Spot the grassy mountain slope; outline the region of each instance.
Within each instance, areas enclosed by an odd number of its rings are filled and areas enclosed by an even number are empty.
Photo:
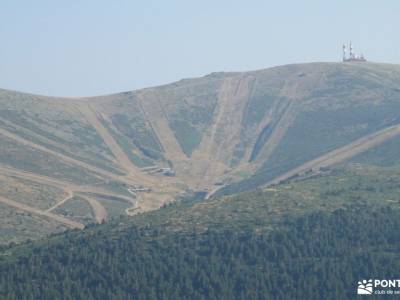
[[[314,63],[282,66],[258,71],[235,73],[214,73],[203,77],[183,80],[167,85],[99,97],[81,99],[53,98],[0,90],[0,169],[3,186],[13,186],[18,192],[13,193],[7,188],[0,202],[15,210],[49,222],[58,222],[60,226],[76,226],[80,228],[89,222],[102,221],[121,214],[134,214],[155,209],[193,193],[211,195],[216,192],[222,195],[255,188],[309,171],[318,172],[319,168],[345,162],[357,162],[368,164],[387,165],[399,159],[396,147],[400,130],[400,66],[370,63]],[[22,188],[27,181],[42,188]],[[33,225],[28,231],[36,231],[40,227]],[[70,218],[79,223],[68,223]]]
[[[168,160],[188,185],[196,189],[213,189],[215,183],[222,182],[228,185],[246,179],[239,189],[258,186],[289,170],[339,147],[344,146],[362,137],[399,123],[400,95],[400,70],[399,66],[369,63],[358,64],[317,63],[313,64],[291,65],[244,73],[217,73],[198,79],[184,80],[165,86],[94,99],[95,104],[110,123],[128,135],[132,143],[140,143],[139,135],[132,129],[125,128],[138,122],[152,131],[146,134],[153,142],[139,148],[139,153],[153,159],[151,152],[156,152],[159,160]],[[124,112],[129,111],[131,122],[123,116]]]

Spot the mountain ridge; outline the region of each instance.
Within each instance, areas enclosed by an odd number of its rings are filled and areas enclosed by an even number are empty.
[[[0,91],[7,92],[13,92],[28,95],[46,98],[66,99],[77,100],[94,100],[97,98],[112,96],[122,94],[127,94],[132,93],[143,90],[155,88],[164,87],[176,84],[181,82],[200,79],[209,77],[225,75],[237,75],[241,74],[262,72],[263,71],[277,69],[284,67],[296,66],[329,65],[334,65],[343,64],[343,62],[327,61],[317,61],[313,62],[308,62],[290,63],[281,65],[277,65],[258,69],[251,70],[237,71],[214,71],[201,76],[187,77],[169,82],[170,83],[151,85],[130,90],[122,90],[124,91],[106,93],[93,96],[74,96],[52,95],[46,95],[41,93],[37,93],[28,91],[21,91],[16,89],[8,88],[4,88],[0,87]],[[396,63],[392,63],[372,61],[368,61],[366,62],[346,62],[345,64],[351,65],[354,64],[360,64],[372,66],[391,67],[400,67],[400,64]]]

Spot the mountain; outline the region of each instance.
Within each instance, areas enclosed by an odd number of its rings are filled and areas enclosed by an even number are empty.
[[[204,77],[184,80],[164,86],[98,97],[79,99],[45,97],[0,90],[0,133],[0,299],[15,299],[354,299],[358,281],[371,278],[395,279],[399,271],[400,181],[400,66],[370,63],[315,63],[284,66],[245,73],[214,73]]]
[[[358,163],[386,167],[399,165],[398,151],[400,127],[400,67],[396,65],[369,63],[312,63],[276,67],[257,71],[237,73],[213,73],[201,78],[187,79],[163,86],[91,98],[53,98],[0,90],[0,169],[1,243],[33,239],[70,228],[81,228],[93,222],[99,223],[122,214],[132,215],[156,209],[168,203],[185,198],[209,198],[215,195],[226,195],[280,183],[299,175],[306,176],[324,172],[333,165]]]

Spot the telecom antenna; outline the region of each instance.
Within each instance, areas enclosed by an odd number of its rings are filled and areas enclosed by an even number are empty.
[[[344,63],[346,60],[346,47],[347,49],[346,44],[343,44],[343,57],[342,58]]]
[[[352,42],[350,41],[349,45],[345,44],[343,44],[342,48],[343,62],[363,62],[367,61],[364,56],[363,54],[359,54],[354,52],[354,50]]]
[[[351,40],[350,43],[350,47],[349,45],[350,51],[350,59],[353,59],[354,58],[353,47]]]

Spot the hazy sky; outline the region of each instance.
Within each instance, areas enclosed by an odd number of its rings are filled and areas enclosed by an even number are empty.
[[[267,1],[203,0],[199,1],[183,0],[154,1],[92,0],[34,0],[0,0],[0,87],[48,95],[83,96],[111,93],[167,83],[183,78],[201,76],[214,71],[236,71],[257,69],[289,63],[319,61],[338,61],[341,57],[341,43],[352,40],[357,50],[362,51],[369,60],[396,63],[400,63],[400,1],[392,0],[370,1],[366,0],[304,1]]]

